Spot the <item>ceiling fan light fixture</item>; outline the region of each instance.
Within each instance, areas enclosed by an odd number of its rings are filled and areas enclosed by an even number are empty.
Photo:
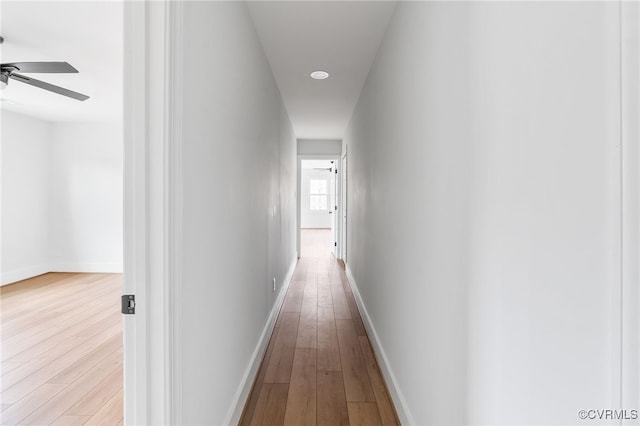
[[[319,70],[315,71],[313,71],[310,75],[311,78],[318,80],[323,80],[328,78],[329,77],[329,73],[325,71]]]
[[[89,100],[89,96],[30,77],[21,74],[17,74],[16,71],[29,74],[30,73],[78,73],[78,70],[66,62],[17,62],[13,63],[6,63],[0,64],[0,80],[6,88],[9,78],[28,85],[32,86],[81,101]]]

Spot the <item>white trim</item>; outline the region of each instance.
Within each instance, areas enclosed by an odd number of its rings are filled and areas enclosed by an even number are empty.
[[[606,66],[604,70],[605,99],[604,99],[606,114],[605,118],[607,125],[605,138],[609,142],[606,146],[604,160],[606,176],[606,189],[605,221],[606,237],[605,244],[607,256],[605,260],[609,295],[609,342],[608,355],[610,362],[606,374],[609,378],[607,393],[609,394],[609,406],[621,409],[622,338],[622,267],[621,263],[622,255],[621,249],[622,239],[622,208],[621,175],[622,155],[620,143],[621,134],[620,121],[621,116],[620,103],[620,49],[619,5],[615,8],[605,8],[602,18],[604,26],[604,37],[607,48],[604,53]]]
[[[182,140],[183,106],[182,102],[183,62],[183,2],[167,2],[166,23],[168,29],[166,41],[168,77],[167,94],[167,134],[171,140],[168,146],[168,160],[167,187],[169,192],[166,198],[168,215],[167,221],[168,249],[166,254],[169,267],[168,276],[170,284],[168,291],[168,317],[166,343],[169,356],[166,373],[170,381],[167,391],[167,404],[170,409],[166,414],[170,424],[182,424],[183,390],[182,376],[178,367],[182,365],[180,328],[181,320],[182,286],[182,198],[183,177],[182,172]]]
[[[296,161],[296,253],[298,260],[301,256],[301,204],[302,200],[301,193],[301,161],[300,156],[297,156]]]
[[[124,358],[125,424],[135,425],[156,424],[171,424],[173,417],[173,372],[172,329],[173,321],[171,305],[174,252],[171,245],[174,234],[172,186],[175,182],[171,165],[176,122],[171,104],[176,87],[171,79],[175,71],[173,53],[168,43],[173,43],[174,17],[175,7],[169,2],[124,2],[124,76],[125,202],[124,216],[125,222],[124,293],[136,295],[137,307],[135,316],[124,316]]]
[[[636,2],[620,2],[620,44],[621,76],[620,80],[621,112],[622,223],[622,348],[621,371],[622,380],[621,397],[621,408],[635,406],[640,396],[640,363],[639,359],[640,333],[640,220],[640,131],[640,86],[637,77],[640,66],[640,48],[638,44],[640,28],[640,5]]]
[[[146,6],[145,2],[124,2],[124,53],[123,62],[124,72],[123,91],[124,177],[124,263],[123,294],[137,294],[137,315],[123,317],[124,359],[124,423],[128,425],[147,424],[147,370],[145,366],[147,357],[146,320],[146,210],[147,189],[146,172],[146,113],[147,27]]]
[[[47,263],[43,265],[40,265],[23,268],[10,271],[6,272],[3,272],[0,281],[0,286],[11,284],[30,278],[41,275],[46,273],[51,272],[50,267]]]
[[[288,272],[283,282],[258,342],[243,376],[242,380],[235,394],[229,411],[226,416],[226,421],[222,424],[229,425],[239,424],[242,413],[252,387],[255,380],[271,336],[273,332],[278,314],[282,306],[283,302],[298,260],[294,258],[291,264]]]
[[[348,145],[345,143],[340,162],[341,169],[339,174],[340,176],[340,204],[339,208],[340,222],[340,230],[339,257],[345,264],[347,261],[347,257],[348,245],[347,240],[348,218],[348,159],[347,155],[348,151]]]
[[[61,263],[45,264],[14,270],[3,273],[0,282],[0,286],[11,284],[27,279],[48,273],[55,272],[80,273],[123,273],[123,265],[121,262],[105,263],[82,263],[70,262],[68,263]]]
[[[173,8],[170,2],[148,2],[147,7],[148,61],[146,89],[147,115],[147,135],[146,154],[148,199],[146,209],[147,231],[146,238],[148,243],[146,265],[149,274],[147,284],[147,321],[148,352],[147,363],[148,375],[146,384],[148,388],[147,424],[170,424],[173,417],[173,364],[172,332],[173,316],[171,294],[175,258],[171,258],[172,252],[173,209],[171,184],[174,180],[171,155],[173,146],[174,110],[171,104],[176,82],[172,81],[173,63]]]
[[[121,262],[107,263],[79,263],[71,262],[67,263],[61,262],[63,263],[55,263],[50,265],[48,272],[65,272],[88,273],[123,273],[123,265]]]
[[[362,319],[374,353],[382,374],[387,385],[392,401],[395,407],[401,424],[413,425],[416,424],[407,404],[404,396],[398,384],[380,340],[372,322],[360,293],[358,287],[348,264],[345,264],[346,274]]]

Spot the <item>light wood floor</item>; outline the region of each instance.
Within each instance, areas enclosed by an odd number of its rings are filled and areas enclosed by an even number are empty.
[[[114,425],[121,424],[123,419],[122,352],[122,322],[119,310],[122,283],[120,274],[87,274],[51,273],[0,288],[0,353],[1,357],[0,382],[0,424],[5,425],[66,425],[95,424]]]
[[[329,251],[330,230],[302,230],[302,252],[255,383],[241,419],[240,425],[368,425],[399,425],[395,411],[380,372],[344,272]]]

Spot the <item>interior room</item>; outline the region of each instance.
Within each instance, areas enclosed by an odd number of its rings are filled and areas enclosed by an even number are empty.
[[[311,244],[311,240],[317,240],[319,246],[323,247],[324,251],[336,254],[339,223],[335,222],[339,219],[339,178],[337,174],[337,158],[335,159],[301,159],[300,177],[300,218],[301,246],[299,252],[306,255],[305,250],[316,250],[315,244]]]
[[[302,189],[301,194],[301,220],[300,225],[302,229],[322,229],[331,230],[331,226],[333,210],[331,206],[335,205],[335,196],[336,198],[334,171],[334,160],[302,160],[301,185]]]
[[[0,423],[5,424],[116,424],[123,419],[123,356],[120,305],[123,265],[123,189],[124,183],[122,102],[123,8],[121,3],[9,2],[1,4],[1,58],[3,75],[9,69],[12,73],[0,94],[1,157],[0,298],[1,338]]]

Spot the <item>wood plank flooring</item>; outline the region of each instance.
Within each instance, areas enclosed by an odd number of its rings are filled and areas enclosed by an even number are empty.
[[[49,273],[0,288],[0,425],[116,425],[123,421],[122,336],[122,321],[119,309],[122,280],[121,274],[91,274]]]
[[[399,421],[382,377],[343,269],[329,251],[330,230],[302,230],[302,254],[295,271],[264,358],[239,425],[325,425],[330,426],[353,425],[398,425]]]

